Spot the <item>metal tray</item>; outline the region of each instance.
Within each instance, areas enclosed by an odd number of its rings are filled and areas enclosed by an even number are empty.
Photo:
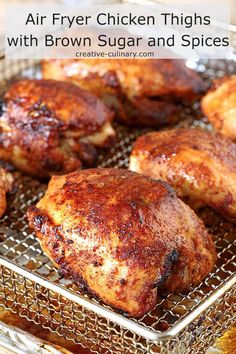
[[[236,226],[224,221],[208,209],[200,211],[200,215],[214,236],[218,254],[218,260],[214,270],[200,285],[186,293],[159,298],[157,307],[138,320],[125,317],[79,289],[70,279],[63,278],[44,254],[35,236],[27,226],[26,211],[29,206],[36,203],[45,191],[46,185],[15,171],[15,190],[9,197],[7,212],[0,222],[0,303],[9,309],[67,338],[88,347],[97,353],[203,353],[236,319],[235,303],[236,265],[236,246],[235,242]],[[139,135],[146,131],[145,129],[132,129],[117,125],[118,139],[116,146],[106,153],[101,151],[98,164],[101,167],[127,167],[132,144]],[[10,81],[23,77],[40,78],[40,67],[36,61],[15,61],[1,60],[0,65],[0,94],[2,95]],[[186,65],[195,69],[208,81],[215,77],[236,72],[236,62],[218,60],[194,62],[188,61]],[[199,105],[195,104],[190,108],[183,109],[183,120],[179,125],[183,126],[200,125],[207,129],[211,129],[199,110]]]
[[[4,323],[0,321],[0,353],[9,354],[72,354],[72,353],[63,348],[51,344],[45,341],[41,340],[30,334],[16,327],[11,326]]]

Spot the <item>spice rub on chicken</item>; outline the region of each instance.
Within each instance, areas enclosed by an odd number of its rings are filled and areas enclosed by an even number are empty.
[[[35,80],[16,81],[9,89],[4,98],[5,104],[4,111],[0,119],[0,158],[13,164],[20,170],[34,176],[41,178],[47,177],[53,174],[61,174],[76,170],[83,164],[90,166],[94,163],[96,156],[96,147],[110,147],[114,141],[115,133],[111,124],[113,113],[94,95],[70,83],[51,80]]]
[[[130,170],[138,172],[156,179],[161,179],[169,183],[175,190],[178,196],[189,203],[194,208],[205,206],[211,207],[232,221],[236,222],[236,145],[224,136],[201,129],[173,129],[171,130],[149,133],[138,138],[131,153],[130,164]]]
[[[110,107],[116,110],[117,114],[117,119],[126,124],[131,125],[139,125],[157,127],[174,123],[180,119],[181,113],[181,108],[178,103],[188,105],[194,100],[198,98],[206,89],[205,84],[198,74],[186,67],[184,61],[170,59],[166,60],[146,59],[118,59],[114,60],[110,59],[93,59],[61,60],[44,60],[42,63],[42,69],[43,77],[47,79],[56,79],[70,81],[92,92],[99,97]]]
[[[198,284],[213,268],[216,257],[215,249],[211,237],[201,221],[189,207],[177,198],[172,188],[163,182],[154,180],[127,170],[119,169],[89,169],[62,176],[53,176],[49,184],[45,195],[37,204],[28,210],[28,218],[30,225],[35,231],[45,252],[64,274],[71,275],[77,283],[82,283],[91,292],[108,304],[127,313],[131,316],[138,317],[142,316],[156,305],[158,293],[179,292]]]
[[[211,124],[214,126],[215,130],[226,136],[232,140],[236,142],[236,75],[225,77],[214,80],[213,84],[211,88],[203,98],[201,102],[201,105],[203,112],[206,116]]]

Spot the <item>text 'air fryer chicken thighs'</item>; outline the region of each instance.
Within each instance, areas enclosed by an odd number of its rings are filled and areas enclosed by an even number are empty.
[[[83,163],[91,166],[96,158],[96,150],[94,146],[109,147],[114,140],[115,133],[111,125],[113,114],[98,98],[91,94],[70,83],[48,80],[23,80],[13,84],[5,95],[5,106],[3,114],[0,119],[0,158],[12,163],[22,171],[38,177],[46,177],[52,174],[59,174],[77,170]]]
[[[130,160],[130,170],[138,172],[156,179],[161,179],[168,182],[175,190],[178,196],[188,202],[194,209],[203,206],[210,206],[228,218],[236,222],[236,145],[221,135],[212,133],[201,129],[174,129],[165,131],[149,133],[138,138],[133,149]]]
[[[212,87],[208,93],[204,96],[201,102],[201,106],[204,113],[215,128],[215,129],[219,131],[224,135],[235,141],[236,141],[236,75],[233,76],[221,78],[214,81]]]
[[[123,59],[110,60],[100,59],[79,59],[77,60],[44,60],[42,64],[43,78],[50,79],[69,80],[92,92],[117,111],[117,118],[122,122],[129,125],[140,125],[157,127],[163,125],[175,123],[179,118],[180,114],[180,110],[177,106],[176,102],[188,104],[200,96],[205,90],[205,85],[197,73],[187,68],[184,62],[180,60],[131,59],[127,60]]]
[[[13,180],[13,176],[4,168],[0,167],[0,217],[3,215],[6,210],[7,204],[6,197],[6,193],[10,191],[12,188]]]
[[[64,274],[71,275],[77,283],[81,283],[89,290],[106,303],[131,315],[137,317],[141,316],[154,307],[157,301],[158,292],[178,292],[197,284],[212,270],[216,256],[213,241],[202,223],[190,208],[177,198],[173,190],[166,183],[153,180],[127,170],[117,169],[89,169],[62,176],[53,176],[50,182],[45,196],[34,206],[29,209],[28,214],[30,225],[35,231],[45,252],[58,266]]]

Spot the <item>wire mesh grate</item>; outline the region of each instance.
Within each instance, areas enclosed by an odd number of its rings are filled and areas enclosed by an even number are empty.
[[[233,287],[219,299],[215,299],[214,304],[210,307],[200,316],[189,323],[186,328],[178,332],[173,336],[156,341],[151,341],[101,316],[39,283],[31,280],[21,274],[21,270],[14,270],[4,265],[0,265],[0,303],[23,316],[69,339],[90,347],[92,351],[99,353],[167,353],[174,352],[179,353],[202,352],[212,344],[216,338],[236,319],[235,310],[235,292]],[[26,211],[29,206],[36,203],[43,194],[47,185],[15,171],[15,191],[10,195],[7,212],[0,222],[0,255],[18,266],[46,279],[51,283],[57,285],[98,305],[99,302],[81,290],[69,279],[63,278],[42,251],[37,239],[29,228],[26,218]],[[175,330],[182,321],[190,316],[196,308],[214,295],[218,289],[227,284],[235,272],[236,268],[236,246],[235,241],[236,227],[220,218],[209,209],[200,211],[200,215],[214,237],[218,253],[218,260],[214,271],[199,286],[184,294],[170,295],[160,298],[155,308],[139,320],[132,319],[134,324],[138,324],[156,333],[170,333]],[[116,125],[118,136],[117,144],[108,152],[101,151],[98,162],[98,167],[111,167],[124,168],[128,166],[129,156],[133,143],[137,137],[147,131],[147,129],[134,129]],[[26,61],[5,61],[0,62],[0,75],[4,79],[0,81],[0,94],[3,94],[10,81],[23,77],[40,77],[40,67],[36,62]],[[236,72],[236,63],[232,61],[218,61],[187,62],[187,66],[194,68],[208,81],[213,78]],[[179,125],[184,126],[200,125],[208,129],[212,128],[200,114],[198,103],[192,107],[183,109],[183,119]],[[102,305],[104,309],[112,310],[106,305]]]

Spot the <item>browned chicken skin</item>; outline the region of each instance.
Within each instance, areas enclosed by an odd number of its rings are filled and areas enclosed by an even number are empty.
[[[208,93],[204,96],[201,102],[201,106],[204,114],[206,115],[208,119],[215,129],[236,142],[236,75],[222,78],[214,81],[212,87]]]
[[[0,119],[0,158],[11,163],[24,172],[39,177],[46,177],[52,174],[59,174],[69,172],[77,169],[81,166],[81,162],[91,166],[96,156],[96,150],[94,146],[109,147],[114,141],[115,133],[111,125],[113,114],[98,98],[91,94],[70,83],[48,80],[23,80],[13,84],[5,95],[5,110]]]
[[[132,152],[130,160],[130,170],[138,172],[156,179],[161,179],[168,182],[175,190],[178,196],[191,204],[194,209],[203,206],[210,206],[228,218],[236,222],[236,145],[221,135],[198,129],[174,129],[172,130],[149,133],[137,139]]]
[[[157,127],[163,125],[175,123],[179,118],[180,110],[175,102],[187,103],[197,98],[205,89],[205,85],[197,73],[188,69],[183,61],[179,60],[175,60],[135,59],[131,60],[123,59],[110,60],[100,59],[80,59],[78,60],[44,60],[42,64],[43,77],[49,79],[69,80],[92,92],[102,99],[110,106],[116,109],[118,118],[121,122],[131,125],[141,125]]]
[[[81,283],[106,303],[131,315],[137,317],[141,316],[154,307],[157,301],[157,295],[161,292],[178,292],[197,284],[212,270],[216,256],[213,241],[202,223],[190,208],[177,198],[173,190],[166,183],[153,180],[127,170],[117,169],[91,169],[73,173],[63,176],[56,176],[52,177],[45,195],[36,206],[31,207],[28,212],[28,217],[30,225],[35,231],[46,254],[57,264],[61,271],[72,276],[77,283]]]
[[[13,182],[13,176],[4,168],[0,167],[0,217],[3,215],[6,210],[7,205],[6,194],[8,192],[11,190]]]

